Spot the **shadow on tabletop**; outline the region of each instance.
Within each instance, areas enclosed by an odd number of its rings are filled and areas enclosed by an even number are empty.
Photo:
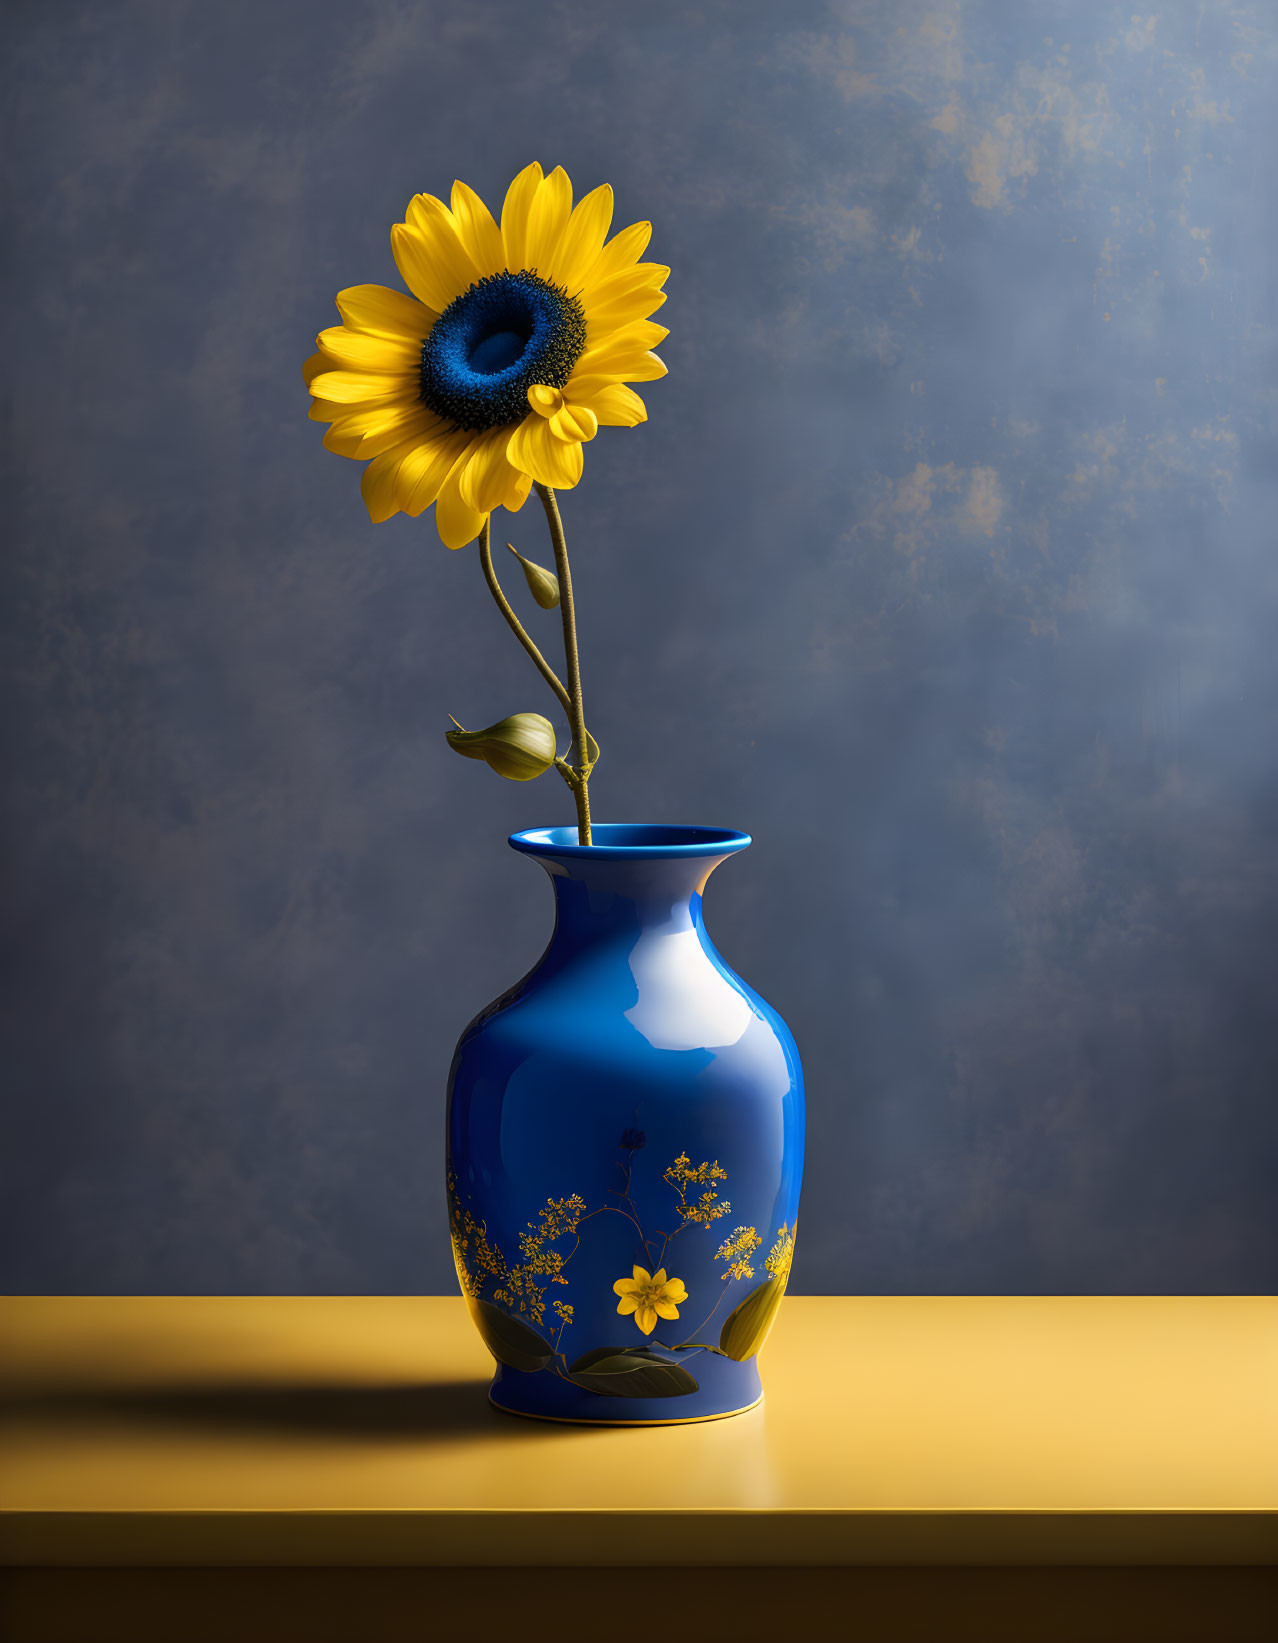
[[[78,1420],[218,1433],[275,1434],[379,1442],[389,1439],[448,1441],[489,1437],[504,1441],[538,1441],[580,1434],[585,1428],[521,1419],[498,1411],[488,1402],[488,1378],[389,1386],[290,1384],[228,1386],[225,1382],[203,1384],[191,1381],[88,1392],[73,1388],[28,1388],[0,1399],[0,1418],[7,1421]]]

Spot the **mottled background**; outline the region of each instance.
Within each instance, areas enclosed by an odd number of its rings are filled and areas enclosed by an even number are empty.
[[[652,3],[67,0],[6,6],[9,87],[7,708],[4,1287],[25,1291],[448,1291],[442,1176],[442,1094],[453,1041],[471,1014],[534,960],[549,930],[550,889],[502,840],[510,829],[569,817],[564,789],[507,785],[445,748],[446,711],[472,724],[542,704],[539,684],[487,601],[473,551],[444,551],[427,520],[368,524],[353,464],[323,452],[299,373],[342,285],[395,279],[387,232],[411,195],[465,177],[492,200],[530,157],[616,187],[620,222],[650,216],[669,279],[667,379],[649,391],[650,424],[601,434],[563,511],[576,558],[599,816],[742,825],[758,844],[715,879],[706,912],[723,952],[792,1022],[808,1067],[813,1142],[795,1284],[805,1291],[1253,1291],[1278,1280],[1278,772],[1275,754],[1278,12],[1271,4],[962,0]],[[546,556],[533,510],[508,521],[518,545]]]

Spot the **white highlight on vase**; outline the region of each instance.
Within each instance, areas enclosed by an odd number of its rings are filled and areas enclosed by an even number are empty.
[[[676,932],[646,935],[632,950],[628,963],[638,988],[638,1000],[624,1015],[655,1049],[678,1050],[723,1048],[737,1043],[745,1033],[754,1014],[749,1003],[710,963],[694,928]]]

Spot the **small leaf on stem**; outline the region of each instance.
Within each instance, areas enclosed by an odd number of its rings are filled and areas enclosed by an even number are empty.
[[[592,770],[600,756],[600,749],[592,734],[587,730],[586,735],[586,751],[584,765],[587,770]],[[577,767],[581,769],[583,762],[574,737],[571,743],[569,751],[569,757],[576,762]],[[571,736],[571,725],[568,730]]]
[[[537,605],[544,609],[553,609],[560,604],[560,590],[557,576],[552,572],[525,558],[508,541],[507,546],[517,559],[523,569],[529,590]]]
[[[480,731],[470,732],[460,728],[446,732],[448,744],[462,756],[485,761],[500,775],[510,780],[525,781],[534,779],[553,766],[556,756],[556,740],[554,728],[546,718],[537,713],[516,713]]]

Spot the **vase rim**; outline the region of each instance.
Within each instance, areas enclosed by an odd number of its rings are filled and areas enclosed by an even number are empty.
[[[593,823],[591,845],[579,845],[576,825],[533,828],[511,834],[508,841],[514,850],[533,856],[567,860],[675,860],[725,856],[750,846],[752,835],[738,830],[719,827],[670,825],[651,823]]]

